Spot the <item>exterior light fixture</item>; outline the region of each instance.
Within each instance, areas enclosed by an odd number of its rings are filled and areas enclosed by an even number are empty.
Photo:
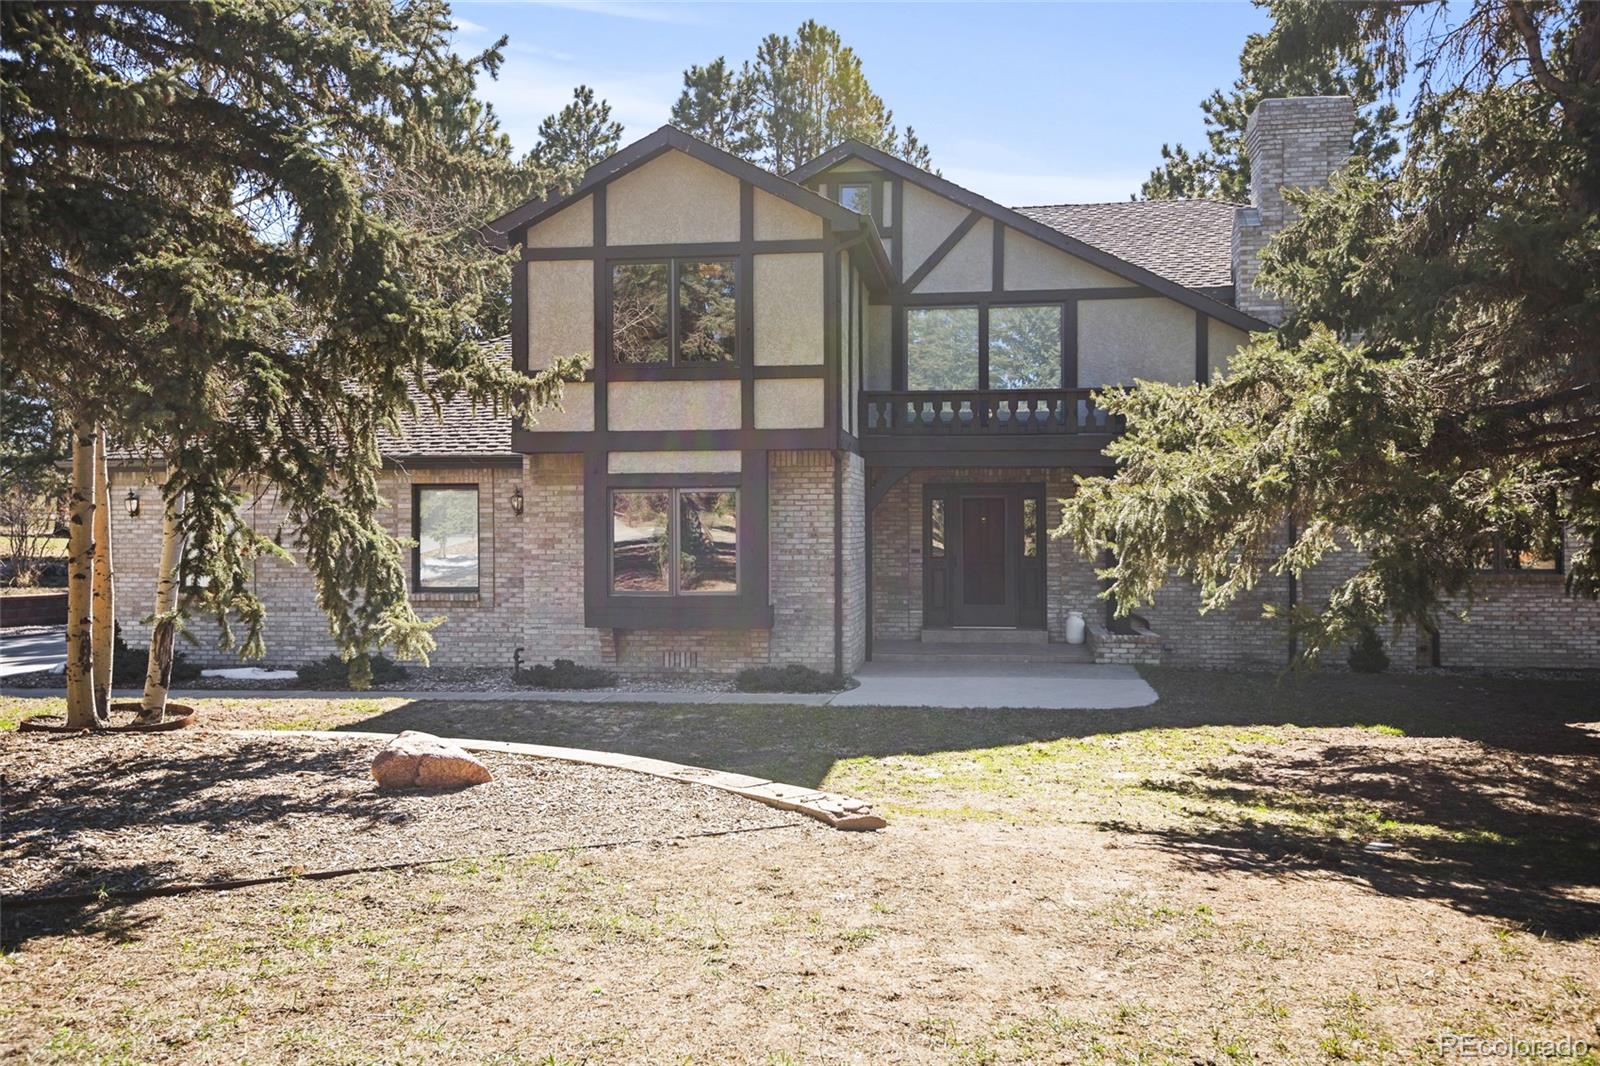
[[[128,491],[124,500],[127,513],[130,517],[134,517],[139,514],[140,506],[140,497],[135,489],[131,488]]]
[[[521,489],[519,487],[514,489],[510,499],[510,503],[514,514],[518,516],[522,516],[524,509],[524,497]]]

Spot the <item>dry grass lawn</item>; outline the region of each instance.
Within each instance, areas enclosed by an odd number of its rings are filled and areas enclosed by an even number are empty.
[[[1593,682],[1329,676],[1305,680],[1152,670],[1161,703],[1129,712],[911,712],[814,708],[663,708],[381,700],[204,702],[211,724],[407,728],[628,750],[832,786],[877,800],[892,820],[882,834],[852,835],[807,827],[672,844],[567,852],[141,902],[11,910],[0,978],[0,1056],[22,1061],[589,1062],[1447,1062],[1440,1036],[1600,1040],[1600,687]],[[40,701],[4,701],[0,717],[46,707]]]

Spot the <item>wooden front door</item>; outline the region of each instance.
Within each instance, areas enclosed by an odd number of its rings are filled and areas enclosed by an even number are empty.
[[[924,498],[924,546],[923,619],[926,627],[1041,627],[1044,623],[1043,500],[1042,486],[1027,485],[928,486]]]

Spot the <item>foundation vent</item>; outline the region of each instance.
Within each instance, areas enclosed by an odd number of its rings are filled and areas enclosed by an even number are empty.
[[[685,650],[683,651],[662,651],[662,667],[667,670],[696,670],[699,666],[699,651]]]

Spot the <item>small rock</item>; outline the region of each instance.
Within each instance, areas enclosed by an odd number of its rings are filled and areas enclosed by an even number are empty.
[[[492,775],[486,766],[463,749],[431,734],[409,730],[401,733],[378,753],[373,760],[371,772],[381,789],[419,788],[424,789],[445,789],[466,787],[491,781]]]

